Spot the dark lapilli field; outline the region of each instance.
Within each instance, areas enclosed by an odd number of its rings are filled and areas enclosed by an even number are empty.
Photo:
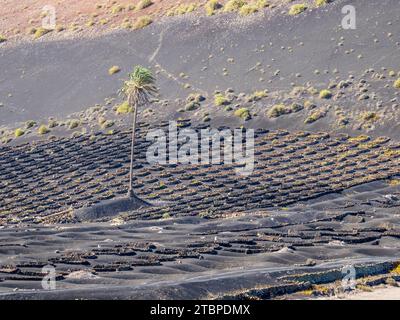
[[[317,133],[257,130],[255,142],[255,168],[252,174],[246,177],[237,175],[234,168],[239,164],[225,165],[149,165],[146,160],[146,150],[150,143],[143,138],[149,125],[141,124],[141,135],[136,150],[134,173],[134,188],[138,196],[149,201],[167,201],[168,205],[138,210],[127,215],[124,219],[157,219],[167,213],[172,216],[204,215],[210,217],[217,217],[230,212],[254,210],[279,206],[283,207],[300,201],[343,190],[361,184],[392,177],[399,173],[400,144],[391,142],[388,138],[377,138],[373,140],[366,136],[350,137],[346,135],[332,136],[326,133]],[[0,148],[0,193],[1,223],[36,222],[56,222],[71,221],[73,209],[93,205],[102,201],[126,194],[129,158],[129,131],[108,135],[100,134],[94,137],[85,136],[61,139],[13,147]],[[190,126],[190,122],[183,119],[180,123],[180,128]]]

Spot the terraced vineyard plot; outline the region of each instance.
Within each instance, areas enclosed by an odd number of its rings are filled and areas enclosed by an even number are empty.
[[[236,175],[235,168],[239,164],[227,165],[149,165],[146,160],[146,150],[150,143],[144,139],[148,126],[142,124],[136,153],[134,173],[134,188],[139,197],[148,200],[168,201],[169,205],[164,207],[152,207],[125,215],[124,219],[143,218],[148,219],[159,218],[166,214],[173,216],[202,215],[214,217],[229,212],[252,210],[277,206],[286,206],[300,201],[343,190],[355,185],[388,178],[399,173],[400,144],[391,143],[387,138],[371,139],[365,136],[351,138],[347,136],[331,136],[325,133],[313,134],[302,132],[273,131],[261,130],[256,131],[255,150],[255,170],[249,177]],[[101,201],[117,197],[126,194],[129,157],[129,132],[120,132],[113,135],[82,136],[75,138],[66,138],[15,147],[5,147],[0,150],[0,203],[1,223],[34,222],[61,222],[71,219],[73,209],[93,205]],[[190,122],[182,121],[181,127],[190,126]]]
[[[237,294],[239,290],[252,289],[257,285],[279,286],[294,285],[294,291],[287,287],[281,294],[303,290],[304,280],[300,285],[296,278],[309,277],[308,282],[316,283],[333,272],[329,270],[316,276],[310,276],[308,272],[316,272],[319,264],[336,256],[348,256],[350,252],[358,252],[357,257],[372,255],[396,257],[399,245],[397,240],[400,236],[398,223],[388,224],[392,219],[393,213],[399,206],[398,202],[378,211],[372,206],[366,206],[361,210],[316,211],[307,207],[293,211],[261,210],[248,215],[225,219],[205,220],[199,217],[186,217],[155,221],[133,221],[117,226],[111,226],[107,223],[76,224],[60,228],[53,226],[38,226],[22,232],[18,228],[6,227],[2,232],[4,237],[1,244],[3,255],[13,252],[14,258],[2,260],[0,267],[0,291],[18,295],[18,291],[11,293],[11,288],[38,289],[44,275],[42,269],[46,264],[56,267],[57,289],[77,289],[76,295],[83,294],[90,285],[98,284],[101,288],[93,293],[98,296],[111,297],[117,293],[101,289],[106,285],[112,290],[117,290],[118,285],[131,286],[135,291],[132,295],[140,298],[140,290],[152,295],[157,294],[157,283],[167,275],[172,282],[188,281],[192,289],[206,285],[207,291],[191,290],[194,299],[210,293],[224,295]],[[189,280],[217,272],[222,272],[228,268],[232,279],[246,278],[245,284],[233,280],[224,286],[218,285],[218,280],[209,279],[205,282],[196,283]],[[262,267],[272,273],[289,263],[293,267],[302,269],[292,274],[280,271],[279,276],[268,277],[264,272],[260,278],[249,269]],[[395,265],[391,262],[385,262],[385,270],[381,270],[378,259],[365,275],[389,272]],[[166,296],[177,297],[185,291],[167,289]],[[43,240],[49,241],[48,247],[40,245]],[[239,274],[234,272],[236,267],[240,267]],[[139,290],[136,286],[145,285]],[[288,280],[282,281],[282,275]]]

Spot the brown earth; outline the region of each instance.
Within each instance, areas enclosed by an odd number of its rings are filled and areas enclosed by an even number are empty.
[[[111,32],[112,30],[131,28],[135,21],[142,16],[149,16],[155,21],[165,16],[172,16],[185,14],[182,12],[177,14],[176,10],[182,9],[186,5],[194,5],[195,7],[191,13],[205,15],[205,8],[206,0],[153,0],[151,5],[142,9],[136,9],[140,0],[101,0],[97,1],[83,0],[56,1],[54,0],[23,0],[16,2],[12,0],[5,0],[0,9],[0,35],[5,36],[9,40],[25,40],[30,41],[34,39],[32,32],[33,28],[38,29],[42,24],[42,20],[45,19],[44,6],[53,6],[56,10],[56,30],[50,34],[46,35],[46,38],[55,39],[88,36],[95,36]],[[268,10],[278,9],[283,6],[287,6],[287,2],[280,0],[270,0],[268,3]],[[229,0],[222,0],[218,2],[222,6]],[[217,14],[224,10],[217,10]],[[62,27],[62,31],[58,29]],[[250,4],[254,2],[249,1]]]

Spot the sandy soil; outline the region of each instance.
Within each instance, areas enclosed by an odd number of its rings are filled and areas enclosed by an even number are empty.
[[[207,0],[153,0],[151,5],[142,9],[137,9],[141,0],[101,0],[97,1],[81,0],[56,1],[52,0],[22,0],[17,2],[10,0],[5,0],[0,11],[0,34],[13,42],[28,42],[33,40],[32,28],[38,29],[42,25],[42,21],[46,19],[46,11],[45,6],[51,6],[55,9],[56,17],[56,29],[44,38],[51,39],[95,37],[101,34],[106,34],[119,29],[130,29],[137,19],[143,16],[150,16],[155,22],[165,17],[177,16],[185,14],[206,15],[205,5]],[[277,10],[287,7],[287,2],[280,0],[269,0],[268,10]],[[224,5],[228,0],[221,0],[219,5]],[[186,10],[191,6],[193,7],[187,13]],[[221,9],[215,12],[220,13]]]
[[[354,295],[347,296],[346,299],[351,300],[400,300],[400,288],[392,288],[394,287],[390,288],[377,289],[372,292],[366,292],[358,293],[353,296]]]
[[[317,300],[400,300],[400,288],[396,287],[379,287],[377,288],[371,289],[371,292],[364,292],[357,290],[356,292],[349,294],[345,294],[337,297],[323,298]]]
[[[193,1],[183,0],[178,2],[169,0],[155,0],[152,5],[146,8],[139,10],[130,9],[128,6],[137,5],[140,1],[122,0],[115,1],[105,0],[94,1],[88,0],[71,0],[65,1],[43,0],[25,0],[19,1],[5,0],[0,11],[1,16],[0,25],[0,29],[4,35],[11,37],[20,38],[27,40],[32,39],[32,35],[29,35],[29,29],[40,27],[45,16],[43,16],[43,8],[46,6],[53,6],[56,10],[56,21],[57,25],[66,28],[54,37],[64,37],[66,32],[70,36],[78,36],[109,32],[116,29],[123,28],[123,23],[128,19],[132,22],[139,17],[145,15],[150,15],[156,18],[164,15],[179,4],[192,3]],[[102,25],[101,21],[107,21],[107,24]],[[194,1],[200,4],[204,1]],[[93,22],[93,25],[88,25],[88,22]],[[121,10],[116,10],[119,6]]]

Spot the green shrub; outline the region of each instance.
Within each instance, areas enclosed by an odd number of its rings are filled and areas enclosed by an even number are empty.
[[[52,119],[53,120],[50,120],[48,124],[49,128],[54,128],[58,126],[59,124],[57,121]]]
[[[206,13],[208,16],[214,15],[215,11],[221,8],[223,6],[217,1],[219,0],[210,0],[206,3],[205,7]]]
[[[256,4],[257,8],[262,9],[269,6],[270,5],[268,1],[266,0],[257,0],[255,6]]]
[[[325,116],[325,112],[321,111],[315,111],[304,121],[306,124],[310,124],[324,117]]]
[[[118,106],[117,105],[116,112],[118,114],[127,114],[133,112],[133,108],[131,107],[127,101],[124,102]]]
[[[148,16],[143,16],[139,18],[138,19],[134,25],[134,29],[141,29],[151,24],[154,21]]]
[[[282,104],[278,104],[271,107],[271,108],[268,112],[268,116],[271,118],[276,118],[282,115],[287,114],[291,112],[286,106]]]
[[[189,102],[185,105],[185,109],[183,110],[188,111],[192,111],[197,109],[200,108],[200,103],[195,101],[191,101]]]
[[[362,119],[365,121],[374,122],[378,120],[379,120],[379,115],[377,113],[373,112],[364,112],[366,113],[362,114]]]
[[[115,122],[114,124],[114,121],[110,120],[107,120],[101,125],[103,129],[110,128],[110,127],[114,126]]]
[[[168,11],[167,15],[170,16],[181,15],[192,12],[196,10],[197,6],[195,3],[190,3],[192,4],[182,4],[180,5],[176,8],[169,11]]]
[[[25,131],[20,128],[19,128],[17,129],[16,129],[14,133],[15,135],[15,137],[19,137],[25,134]]]
[[[5,36],[1,35],[0,36],[0,43],[6,42],[7,40],[7,38]]]
[[[51,30],[43,28],[44,27],[39,27],[39,28],[35,30],[34,34],[34,38],[37,39],[50,32],[51,32]]]
[[[258,101],[268,96],[267,92],[265,91],[256,91],[250,96],[249,100],[250,102],[253,101]]]
[[[241,118],[245,120],[249,120],[251,118],[249,110],[246,108],[239,108],[241,109],[237,109],[234,113],[234,115]]]
[[[50,128],[49,130],[45,125],[41,125],[38,129],[38,133],[42,135],[46,134],[50,132]]]
[[[171,215],[167,212],[163,214],[162,217],[164,219],[170,219],[171,217]]]
[[[71,120],[68,123],[68,128],[72,130],[73,129],[77,128],[80,124],[80,121],[75,119]]]
[[[224,11],[227,12],[233,12],[237,11],[246,4],[246,2],[241,0],[230,0],[225,4],[224,9]]]
[[[318,7],[320,7],[325,5],[330,1],[326,0],[315,0],[315,5]]]
[[[95,22],[93,20],[89,20],[86,24],[87,27],[91,27],[95,25]]]
[[[141,0],[136,7],[136,10],[140,10],[148,7],[154,3],[150,0]]]
[[[29,129],[35,126],[36,124],[36,122],[32,120],[28,120],[25,124],[25,126],[28,130]]]
[[[121,71],[120,67],[116,66],[112,66],[108,71],[109,75],[112,75]]]
[[[394,88],[400,89],[400,78],[395,81],[393,87],[394,85]]]
[[[214,96],[214,103],[216,106],[220,106],[225,105],[229,103],[229,101],[223,94],[219,93]]]
[[[330,90],[324,89],[326,90],[321,90],[319,94],[319,97],[322,99],[330,99],[332,96],[332,94]]]
[[[118,13],[123,11],[124,7],[120,5],[115,5],[117,6],[113,6],[111,10],[111,13],[114,14]]]
[[[304,107],[300,104],[296,103],[292,103],[290,107],[291,112],[296,113],[304,109]]]
[[[294,4],[296,5],[292,5],[289,11],[289,15],[297,15],[307,10],[307,5],[305,4]]]
[[[228,105],[228,107],[227,105],[224,109],[224,111],[228,111],[227,112],[234,110],[233,109],[232,107]]]

